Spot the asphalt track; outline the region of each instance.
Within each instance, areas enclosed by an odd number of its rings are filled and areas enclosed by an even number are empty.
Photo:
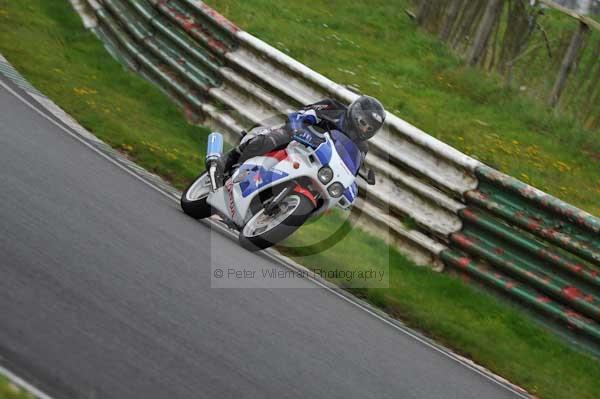
[[[513,398],[517,395],[323,289],[210,289],[211,264],[255,267],[282,267],[246,251],[183,214],[174,202],[95,153],[31,109],[0,86],[0,364],[56,398],[425,398]],[[298,284],[309,288],[314,284],[306,279]]]

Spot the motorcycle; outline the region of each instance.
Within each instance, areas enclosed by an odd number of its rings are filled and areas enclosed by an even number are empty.
[[[252,251],[265,249],[287,238],[311,218],[315,218],[333,207],[349,210],[358,196],[357,177],[362,177],[369,184],[376,184],[373,170],[361,171],[362,158],[360,151],[353,141],[340,131],[333,130],[320,135],[319,140],[307,139],[306,132],[302,135],[296,135],[287,147],[250,159],[234,167],[224,184],[220,184],[220,159],[223,149],[223,136],[215,131],[209,135],[206,161],[207,171],[197,177],[183,193],[181,199],[181,207],[186,214],[198,220],[217,214],[229,228],[239,231],[239,242],[245,248]],[[257,127],[242,139],[246,140],[261,132],[264,128]]]

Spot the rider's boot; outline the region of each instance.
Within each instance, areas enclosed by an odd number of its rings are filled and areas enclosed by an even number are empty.
[[[222,170],[224,175],[225,179],[230,176],[232,172],[233,166],[240,162],[239,161],[241,154],[238,147],[234,147],[234,148],[225,154],[221,159]]]

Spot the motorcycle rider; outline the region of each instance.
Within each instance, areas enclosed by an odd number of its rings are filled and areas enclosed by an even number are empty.
[[[263,155],[272,151],[284,148],[295,138],[308,143],[312,143],[322,137],[324,132],[336,129],[348,136],[357,146],[361,152],[363,162],[368,150],[368,145],[366,141],[373,137],[383,125],[386,115],[384,108],[378,100],[369,96],[361,96],[347,106],[333,99],[326,99],[306,106],[302,109],[288,115],[288,120],[283,128],[266,128],[256,136],[244,140],[223,157],[223,172],[228,176],[233,166],[253,157]]]

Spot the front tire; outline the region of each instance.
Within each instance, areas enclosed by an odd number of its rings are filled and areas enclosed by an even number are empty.
[[[277,212],[272,215],[265,215],[264,208],[257,212],[246,224],[239,234],[239,241],[242,247],[254,252],[260,250],[270,247],[286,238],[295,232],[310,216],[314,209],[312,202],[303,195],[294,193],[287,196],[281,203]]]
[[[196,219],[201,219],[209,217],[212,215],[212,210],[210,206],[207,202],[208,195],[211,193],[211,186],[210,179],[207,171],[196,178],[182,194],[180,201],[182,209],[186,214]]]

